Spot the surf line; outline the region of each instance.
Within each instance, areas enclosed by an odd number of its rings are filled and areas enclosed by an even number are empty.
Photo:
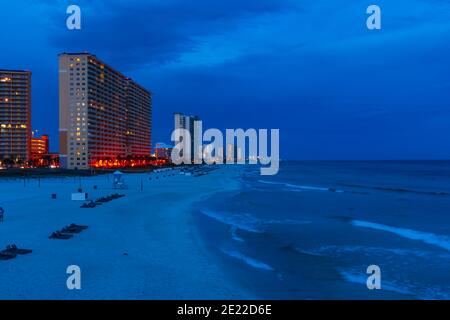
[[[208,318],[211,312],[212,307],[198,306],[189,306],[185,303],[184,306],[179,306],[177,312],[178,315],[196,315],[203,316],[206,318]]]

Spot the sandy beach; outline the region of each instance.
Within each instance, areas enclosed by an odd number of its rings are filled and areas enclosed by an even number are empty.
[[[239,174],[239,168],[227,166],[200,177],[179,175],[169,176],[165,172],[149,174],[126,174],[124,177],[128,190],[113,190],[111,176],[81,177],[81,186],[92,200],[117,192],[122,193],[124,197],[91,209],[80,209],[81,203],[70,199],[71,193],[76,192],[80,184],[79,178],[51,178],[36,180],[6,179],[0,179],[0,204],[5,210],[5,221],[0,224],[0,248],[13,243],[20,247],[34,250],[31,254],[19,256],[12,260],[0,261],[0,299],[217,299],[254,298],[251,294],[241,288],[223,272],[208,254],[192,220],[190,209],[192,205],[220,191],[231,191],[240,187],[236,178]],[[70,240],[52,240],[48,238],[51,233],[71,223],[75,223],[90,226],[87,230],[75,235]],[[66,268],[70,265],[78,265],[82,271],[81,290],[68,290],[66,284],[67,277]],[[51,199],[51,193],[57,193],[57,199]],[[141,192],[141,180],[144,186]]]

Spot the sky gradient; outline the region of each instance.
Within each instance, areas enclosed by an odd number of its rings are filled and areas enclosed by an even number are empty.
[[[32,128],[50,134],[52,151],[58,149],[58,84],[57,53],[88,51],[153,92],[153,142],[170,142],[170,134],[173,128],[173,111],[200,115],[205,128],[280,128],[280,157],[291,159],[450,159],[450,0],[444,0],[305,0],[216,0],[103,1],[7,0],[1,2],[0,68],[32,70]],[[366,8],[372,3],[382,8],[382,30],[371,31],[366,28]],[[80,5],[82,12],[82,30],[69,31],[66,27],[66,8],[72,4]]]

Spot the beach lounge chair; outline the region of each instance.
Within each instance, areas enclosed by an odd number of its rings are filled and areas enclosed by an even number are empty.
[[[54,232],[50,235],[49,239],[56,239],[65,240],[69,239],[73,237],[73,235],[67,234],[62,234],[61,232],[57,231],[55,232]]]
[[[85,203],[79,208],[93,208],[97,205],[92,201],[88,202],[90,203]]]
[[[63,233],[67,233],[71,234],[72,233],[79,233],[83,230],[75,227],[67,226],[60,230],[62,231],[59,232]]]
[[[82,230],[88,229],[88,226],[82,225],[78,225],[74,223],[73,223],[68,226],[73,227],[74,227],[78,228]]]
[[[21,255],[28,254],[32,252],[32,250],[28,249],[20,249],[14,244],[10,245],[7,245],[5,250],[1,251],[0,253],[4,253],[16,255]]]
[[[10,253],[0,252],[0,260],[9,260],[14,258],[18,255]]]

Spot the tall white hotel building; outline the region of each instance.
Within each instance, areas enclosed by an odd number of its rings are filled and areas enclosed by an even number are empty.
[[[178,113],[174,113],[174,129],[184,129],[190,132],[190,141],[184,141],[183,146],[184,150],[185,149],[190,147],[191,151],[191,158],[193,159],[195,154],[194,145],[194,125],[195,121],[200,121],[200,120],[199,116],[187,115],[177,112]],[[180,141],[175,141],[175,144],[182,142],[181,138]],[[199,150],[201,156],[201,154],[202,150]]]
[[[59,123],[60,161],[61,167],[71,169],[88,169],[101,160],[113,160],[119,157],[136,157],[149,156],[151,151],[152,96],[150,92],[100,60],[95,56],[88,53],[64,53],[59,55]]]

